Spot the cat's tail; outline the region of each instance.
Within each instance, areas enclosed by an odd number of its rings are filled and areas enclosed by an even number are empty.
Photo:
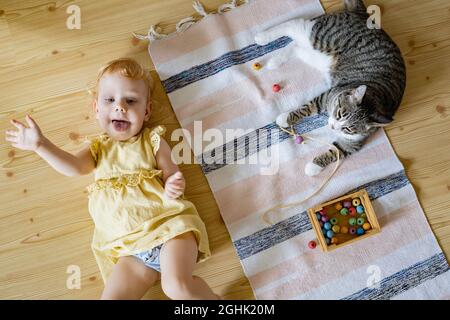
[[[344,0],[344,4],[345,10],[353,12],[362,12],[366,13],[367,9],[362,0]]]

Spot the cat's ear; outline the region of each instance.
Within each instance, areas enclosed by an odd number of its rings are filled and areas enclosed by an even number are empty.
[[[353,102],[358,105],[360,104],[366,92],[367,86],[365,85],[360,85],[360,86],[352,91],[351,97]]]
[[[394,119],[390,116],[384,115],[376,111],[370,115],[369,118],[369,123],[366,125],[369,127],[383,127],[387,125],[393,121]]]

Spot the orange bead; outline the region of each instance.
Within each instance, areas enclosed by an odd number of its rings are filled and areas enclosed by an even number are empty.
[[[337,244],[338,243],[338,239],[336,237],[332,237],[331,242],[333,244]]]
[[[348,232],[348,228],[346,226],[342,226],[340,229],[340,233],[346,234]]]
[[[341,203],[337,203],[335,206],[335,209],[339,211],[342,209],[342,204]]]
[[[253,69],[256,70],[260,70],[262,66],[261,65],[260,63],[254,63],[253,65]]]

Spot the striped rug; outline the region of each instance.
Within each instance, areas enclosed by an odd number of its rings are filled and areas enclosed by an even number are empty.
[[[254,62],[266,63],[269,58],[291,42],[290,38],[282,37],[265,46],[259,46],[254,43],[254,34],[259,31],[295,17],[311,18],[324,12],[318,0],[257,0],[222,14],[209,15],[185,31],[150,43],[149,51],[179,121],[186,131],[185,138],[204,138],[198,143],[188,140],[213,192],[245,272],[258,299],[445,299],[450,297],[450,277],[449,266],[428,224],[413,188],[384,131],[380,129],[369,140],[362,150],[346,159],[326,186],[317,195],[298,206],[268,214],[272,224],[263,221],[262,215],[266,210],[281,203],[286,204],[300,200],[313,192],[331,172],[333,164],[317,177],[309,177],[304,174],[304,165],[328,147],[309,141],[299,146],[275,125],[274,120],[279,113],[307,101],[325,90],[324,76],[299,60],[291,61],[273,72],[263,68],[256,72],[252,67]],[[367,188],[382,229],[380,234],[328,253],[308,248],[307,242],[316,239],[305,210],[315,205],[361,188]],[[327,116],[319,115],[303,120],[296,128],[299,133],[331,142],[333,138],[327,126]],[[282,89],[278,94],[271,91],[273,83],[280,83]],[[215,133],[222,133],[224,138],[211,140]],[[226,135],[230,129],[242,129],[238,133]]]

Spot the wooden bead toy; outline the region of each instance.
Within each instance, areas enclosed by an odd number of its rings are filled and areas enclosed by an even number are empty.
[[[272,87],[272,91],[275,92],[279,92],[281,90],[281,86],[278,84],[274,84]]]
[[[260,70],[262,66],[261,65],[260,63],[254,63],[253,65],[253,69],[256,70]]]
[[[315,249],[317,244],[316,243],[315,241],[309,241],[308,243],[308,247],[311,249]]]
[[[354,207],[350,207],[349,209],[348,207],[348,214],[352,216],[352,217],[356,216],[356,209]]]
[[[302,136],[298,135],[296,135],[295,139],[295,143],[297,144],[301,144],[304,140]]]
[[[359,190],[324,203],[319,204],[307,210],[309,219],[316,234],[316,246],[320,245],[321,249],[325,252],[331,251],[364,239],[380,232],[381,230],[368,193],[364,188]],[[370,250],[370,242],[367,242],[368,250]]]
[[[362,227],[363,227],[364,231],[365,229],[366,231],[371,229],[371,227],[370,223],[366,222],[367,223],[364,223]]]

